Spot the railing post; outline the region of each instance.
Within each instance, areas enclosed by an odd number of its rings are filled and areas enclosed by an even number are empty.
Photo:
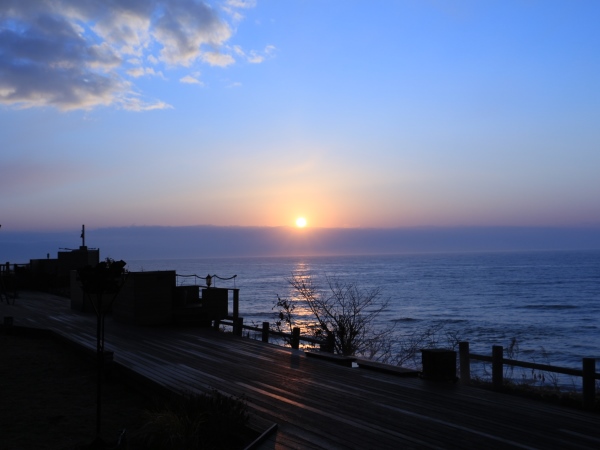
[[[262,325],[262,342],[267,343],[269,342],[269,322],[263,322]]]
[[[582,387],[583,407],[586,409],[592,409],[594,405],[595,397],[595,358],[583,358],[582,365],[583,372]]]
[[[300,328],[295,326],[292,330],[291,346],[294,350],[299,348],[300,334]]]
[[[492,386],[494,390],[501,390],[503,385],[503,347],[496,345],[492,347]]]
[[[233,323],[233,334],[237,336],[242,336],[243,328],[243,318],[241,317],[237,317],[239,318],[234,318]]]
[[[328,347],[327,351],[331,353],[335,353],[335,332],[333,331],[329,333],[328,332],[326,339],[327,343],[327,347]]]
[[[460,379],[462,383],[469,384],[470,382],[470,357],[469,342],[459,342],[459,350],[460,372]]]
[[[320,351],[331,353],[334,353],[335,345],[335,337],[333,331],[332,333],[328,333],[325,338],[320,344]]]
[[[239,289],[232,289],[233,291],[233,314],[234,322],[239,316]]]

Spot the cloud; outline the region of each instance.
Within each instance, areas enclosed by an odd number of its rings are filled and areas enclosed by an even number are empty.
[[[163,79],[166,79],[161,71],[155,71],[154,68],[148,67],[135,67],[126,71],[127,74],[135,78],[138,78],[144,76],[157,76]]]
[[[248,8],[252,8],[256,6],[256,1],[254,0],[227,0],[226,5],[233,8],[242,8],[240,9]]]
[[[119,56],[106,45],[91,45],[85,41],[77,27],[62,18],[40,15],[27,24],[16,21],[2,20],[0,35],[0,102],[25,106],[44,106],[50,104],[55,105],[62,109],[85,108],[95,105],[108,105],[117,93],[126,89],[126,82],[110,74],[110,69],[120,63]]]
[[[214,52],[207,52],[202,55],[202,60],[206,62],[212,66],[225,67],[234,63],[235,61],[231,55]]]
[[[165,102],[140,99],[134,81],[141,76],[154,75],[162,76],[162,71],[143,66],[142,60],[154,65],[163,64],[166,68],[187,67],[201,63],[222,67],[234,64],[235,58],[227,52],[226,43],[231,39],[233,32],[228,20],[234,20],[235,10],[253,7],[255,3],[250,1],[226,1],[224,9],[216,10],[207,3],[194,0],[48,0],[39,2],[21,1],[4,1],[0,3],[0,103],[20,108],[43,107],[54,107],[61,110],[90,109],[100,106],[116,106],[131,110],[145,110],[167,107]]]
[[[194,74],[192,77],[192,75],[188,75],[183,77],[178,80],[182,83],[189,84],[193,84],[204,85],[204,83],[197,78],[198,74]]]
[[[127,74],[135,78],[137,78],[145,75],[146,73],[143,67],[137,67],[135,68],[134,68],[127,70]]]
[[[260,52],[255,50],[250,50],[249,52],[245,52],[240,45],[234,45],[233,48],[233,52],[239,57],[244,59],[248,62],[252,64],[258,64],[263,62],[274,55],[276,48],[272,45],[267,45],[264,50]]]
[[[248,62],[255,64],[261,63],[264,61],[265,57],[262,55],[257,54],[257,53],[253,51],[249,54],[248,58]]]
[[[231,37],[232,32],[228,24],[219,18],[214,10],[204,3],[198,3],[192,0],[177,0],[169,2],[168,7],[164,9],[162,16],[158,19],[154,28],[154,35],[163,47],[160,53],[163,60],[170,64],[188,66],[202,55],[201,48],[205,44],[217,49]]]
[[[257,5],[255,0],[226,0],[222,6],[223,10],[227,12],[232,18],[234,22],[239,22],[243,19],[243,15],[238,11],[241,9],[248,9],[253,8]]]
[[[145,101],[141,99],[133,97],[127,97],[120,100],[123,109],[130,111],[147,111],[161,109],[172,109],[173,106],[162,101]]]
[[[581,228],[526,228],[516,227],[369,229],[306,229],[300,234],[296,228],[282,227],[218,227],[212,226],[174,227],[134,226],[130,227],[94,228],[90,225],[86,230],[88,244],[100,249],[101,253],[117,259],[148,259],[261,256],[395,254],[428,252],[550,251],[561,250],[587,251],[600,248],[600,227]],[[26,262],[30,259],[44,258],[47,252],[78,244],[79,228],[63,232],[36,232],[12,231],[8,227],[0,232],[0,247],[3,251],[3,257],[9,261]]]

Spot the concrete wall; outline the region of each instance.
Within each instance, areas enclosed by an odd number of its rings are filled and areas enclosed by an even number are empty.
[[[130,272],[123,287],[113,305],[112,311],[114,319],[119,322],[143,325],[151,325],[168,324],[172,322],[174,297],[176,282],[176,271],[152,271],[150,272]]]
[[[201,304],[204,311],[210,319],[225,319],[228,315],[228,289],[224,288],[209,288],[205,289],[202,289],[202,295]]]
[[[82,268],[88,265],[94,267],[99,263],[99,249],[90,249],[82,245],[79,249],[67,251],[58,251],[58,259],[57,276],[67,279],[71,270]]]

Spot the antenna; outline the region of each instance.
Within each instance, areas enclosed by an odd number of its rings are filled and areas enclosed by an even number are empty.
[[[82,246],[85,247],[85,225],[82,225],[81,237],[82,241]]]

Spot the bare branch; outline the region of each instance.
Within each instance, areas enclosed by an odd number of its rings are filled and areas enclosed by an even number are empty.
[[[280,310],[280,316],[289,319],[288,328],[293,321],[293,309],[290,305],[296,302],[310,311],[316,322],[306,328],[317,337],[334,337],[335,352],[346,355],[353,355],[357,354],[374,356],[385,347],[382,340],[389,339],[393,326],[383,330],[377,329],[374,323],[379,314],[387,308],[389,301],[381,299],[381,288],[376,288],[368,290],[360,289],[355,282],[346,282],[335,277],[325,276],[325,283],[328,289],[322,290],[318,289],[313,282],[312,277],[296,274],[292,274],[288,281],[298,295],[296,299],[283,300],[279,297],[277,306]]]

